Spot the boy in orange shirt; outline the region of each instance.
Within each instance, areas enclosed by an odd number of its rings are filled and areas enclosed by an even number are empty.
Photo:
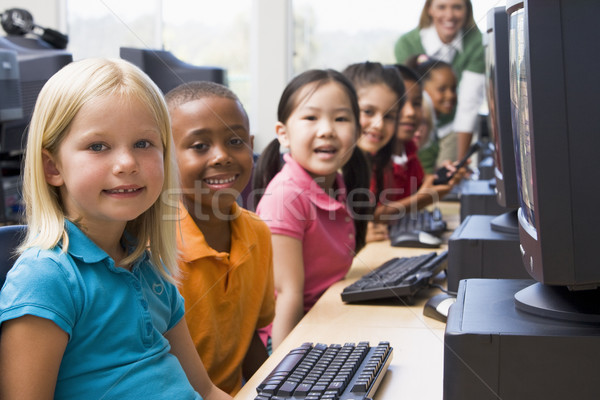
[[[182,276],[179,288],[185,300],[186,319],[194,343],[212,381],[223,390],[234,396],[240,389],[243,379],[249,379],[267,357],[266,350],[255,330],[269,324],[274,318],[274,294],[271,237],[267,225],[254,214],[236,205],[236,199],[249,181],[253,166],[253,138],[250,134],[248,116],[236,95],[224,86],[209,82],[192,82],[183,84],[169,92],[166,97],[171,117],[176,156],[179,168],[182,188],[181,217],[177,238]]]

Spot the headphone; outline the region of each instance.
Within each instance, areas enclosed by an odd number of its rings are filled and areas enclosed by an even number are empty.
[[[16,35],[23,36],[29,33],[32,33],[38,36],[44,41],[48,43],[55,48],[60,49],[66,49],[68,42],[68,36],[52,29],[42,27],[34,23],[33,17],[31,13],[25,9],[13,8],[5,11],[4,13],[0,14],[0,23],[5,32],[9,35]]]

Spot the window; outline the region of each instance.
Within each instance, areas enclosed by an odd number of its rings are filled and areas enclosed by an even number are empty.
[[[400,34],[415,27],[422,7],[422,2],[389,0],[372,0],[368,2],[361,0],[331,1],[311,0],[293,0],[293,8],[295,24],[294,56],[293,61],[295,75],[309,68],[332,68],[341,70],[350,64],[367,60],[391,63],[395,62],[393,52],[394,44]]]
[[[119,47],[133,47],[163,49],[170,51],[178,58],[190,64],[222,67],[227,70],[230,87],[241,99],[245,105],[249,105],[250,81],[249,60],[250,48],[249,37],[251,0],[221,0],[213,2],[182,0],[134,0],[130,1],[114,0],[67,0],[67,18],[70,38],[69,49],[76,59],[92,57],[119,57]]]
[[[247,109],[250,107],[250,30],[251,0],[228,0],[210,1],[170,0],[164,2],[162,7],[163,13],[163,38],[164,48],[170,51],[177,57],[193,65],[214,66],[225,68],[228,74],[229,86],[239,97]]]
[[[119,57],[119,48],[123,46],[131,47],[160,48],[162,41],[159,22],[160,10],[160,0],[133,1],[111,0],[68,0],[66,8],[69,40],[68,50],[72,52],[75,60],[93,57]]]
[[[372,0],[368,2],[361,0],[329,1],[315,0],[293,0],[293,10],[295,23],[293,65],[295,74],[310,68],[332,68],[341,70],[350,64],[369,60],[385,63],[394,63],[394,44],[401,35],[417,27],[424,1]],[[505,5],[505,0],[472,0],[474,17],[481,31],[486,29],[487,22],[486,15],[490,8]]]

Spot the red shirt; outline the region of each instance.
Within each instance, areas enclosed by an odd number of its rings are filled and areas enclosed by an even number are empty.
[[[383,189],[377,203],[385,203],[402,199],[415,193],[422,184],[424,179],[425,174],[422,166],[417,156],[417,148],[413,141],[404,141],[405,153],[405,157],[394,155],[390,162],[383,172]],[[376,184],[375,175],[373,172],[370,191],[376,194]]]

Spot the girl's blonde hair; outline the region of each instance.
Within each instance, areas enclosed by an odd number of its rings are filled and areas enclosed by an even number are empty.
[[[421,29],[429,27],[433,23],[432,19],[429,14],[429,10],[434,0],[426,0],[421,13],[418,27]],[[472,4],[470,0],[463,0],[466,8],[467,12],[464,29],[466,31],[476,28],[476,24],[473,15],[473,11]]]
[[[31,247],[53,248],[62,240],[63,252],[68,248],[68,237],[65,227],[65,216],[58,188],[46,183],[42,159],[44,149],[55,155],[68,132],[71,123],[83,105],[94,99],[115,94],[137,100],[148,107],[160,132],[164,151],[164,180],[162,190],[163,196],[175,193],[177,186],[177,173],[173,149],[169,114],[161,92],[148,76],[129,62],[119,59],[86,59],[68,64],[48,80],[38,96],[29,129],[24,164],[23,189],[26,222],[28,226],[26,238],[19,248],[19,253]],[[123,260],[124,264],[132,263],[149,247],[154,267],[169,280],[178,276],[176,257],[175,225],[178,200],[167,202],[159,197],[151,207],[134,220],[127,222],[126,231],[136,239],[135,250]]]

